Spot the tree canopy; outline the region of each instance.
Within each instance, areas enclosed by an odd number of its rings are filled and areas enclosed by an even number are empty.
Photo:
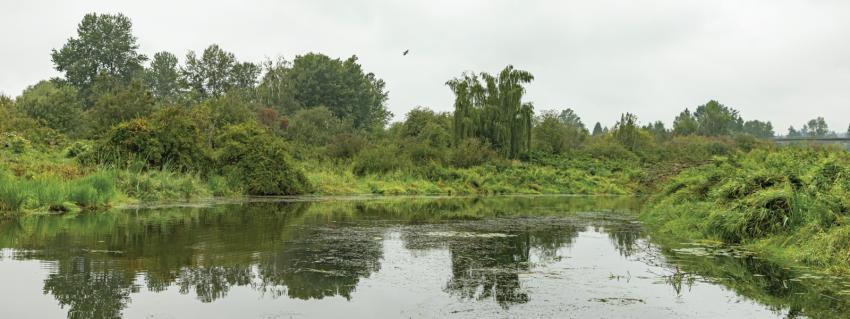
[[[66,78],[70,83],[79,88],[84,97],[88,97],[89,92],[97,77],[102,74],[128,81],[142,68],[142,63],[147,60],[146,56],[137,51],[139,47],[136,38],[132,33],[132,24],[129,18],[121,14],[103,14],[91,13],[84,16],[77,28],[77,37],[69,38],[65,45],[59,50],[53,49],[51,57],[57,71],[64,72]]]
[[[495,76],[483,72],[477,75],[467,73],[446,83],[451,89],[455,95],[454,111],[455,139],[456,143],[463,139],[472,137],[482,139],[486,141],[508,158],[517,158],[520,153],[529,150],[531,143],[531,130],[533,123],[533,104],[522,101],[525,90],[523,85],[531,82],[534,78],[530,72],[519,70],[509,65]]]
[[[384,81],[378,78],[372,73],[365,73],[362,68],[357,62],[357,57],[353,56],[345,60],[334,59],[322,54],[310,53],[295,58],[291,66],[284,64],[268,72],[273,75],[264,78],[265,86],[279,90],[285,89],[292,90],[292,98],[299,104],[305,107],[326,107],[339,118],[351,118],[356,129],[369,128],[377,126],[383,127],[392,115],[386,108],[387,94],[384,89],[385,85]],[[278,92],[276,96],[282,96],[283,92]]]

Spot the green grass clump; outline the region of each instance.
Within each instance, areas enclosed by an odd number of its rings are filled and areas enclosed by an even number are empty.
[[[111,171],[99,171],[82,178],[71,182],[69,186],[69,198],[78,205],[89,208],[107,206],[118,194],[116,183],[117,176],[115,172]]]
[[[24,193],[19,184],[12,180],[0,176],[0,211],[17,211],[21,209],[26,201],[27,197],[25,191]]]
[[[850,176],[850,153],[840,150],[804,147],[790,147],[776,150],[757,150],[738,156],[717,159],[711,163],[685,170],[665,183],[659,192],[649,200],[641,215],[644,222],[656,231],[686,240],[702,239],[715,240],[731,244],[743,244],[774,256],[850,273]]]

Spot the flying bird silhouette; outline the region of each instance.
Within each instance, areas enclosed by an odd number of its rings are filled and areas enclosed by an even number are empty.
[[[404,56],[408,55],[409,51],[409,49],[408,49],[403,52],[403,56]]]

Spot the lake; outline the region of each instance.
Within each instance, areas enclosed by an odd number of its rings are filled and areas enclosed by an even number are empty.
[[[0,318],[525,318],[846,318],[850,310],[850,280],[816,274],[804,268],[775,265],[736,248],[693,243],[681,243],[650,236],[637,220],[639,200],[627,197],[535,196],[504,196],[479,198],[423,197],[277,198],[113,210],[108,212],[65,215],[38,215],[0,220]]]

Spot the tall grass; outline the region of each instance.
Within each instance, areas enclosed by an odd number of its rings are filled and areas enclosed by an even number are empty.
[[[743,244],[789,260],[802,261],[812,265],[831,267],[850,273],[850,216],[850,152],[815,148],[786,148],[772,151],[757,150],[735,158],[718,158],[712,163],[686,170],[669,180],[659,193],[652,198],[641,215],[645,223],[658,232],[679,237],[685,240],[710,239],[732,244]]]
[[[22,208],[27,198],[26,194],[17,182],[0,174],[0,211],[17,211]]]
[[[21,211],[26,209],[56,211],[67,210],[70,204],[85,208],[96,208],[108,206],[119,194],[116,185],[115,173],[108,171],[98,171],[82,178],[70,180],[66,180],[56,177],[41,177],[34,179],[30,179],[5,175],[0,175],[0,211]]]

